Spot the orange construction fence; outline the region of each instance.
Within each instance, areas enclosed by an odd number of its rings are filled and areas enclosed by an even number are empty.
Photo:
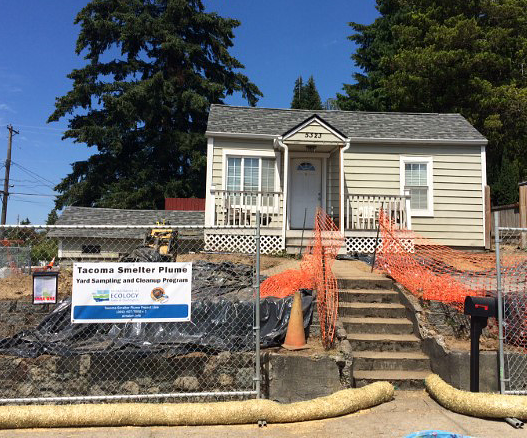
[[[458,250],[439,244],[412,231],[399,228],[381,209],[379,217],[379,223],[381,238],[376,257],[376,267],[382,270],[416,296],[425,300],[437,300],[453,306],[462,312],[465,296],[495,296],[497,287],[496,258],[494,253],[475,252]],[[515,273],[523,271],[525,277],[527,255],[504,255],[501,259],[501,271],[505,282],[515,277]]]
[[[342,235],[333,221],[320,207],[315,216],[314,236],[303,257],[299,269],[285,271],[270,277],[261,284],[260,292],[262,298],[270,296],[281,298],[291,295],[298,289],[316,289],[317,310],[320,322],[322,341],[325,348],[329,348],[333,344],[338,307],[338,292],[337,281],[331,269],[339,250],[343,244],[344,240]]]

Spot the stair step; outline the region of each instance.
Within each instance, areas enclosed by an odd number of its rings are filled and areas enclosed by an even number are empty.
[[[370,318],[350,317],[343,317],[341,320],[347,333],[376,333],[399,334],[409,334],[413,333],[413,326],[412,322],[405,318],[380,318],[374,317]]]
[[[420,341],[414,334],[383,334],[361,333],[348,333],[346,338],[350,341],[353,351],[420,351]]]
[[[414,352],[386,351],[358,351],[353,353],[353,371],[391,370],[422,371],[426,371],[430,369],[430,361],[428,356],[423,353],[418,351]]]
[[[339,288],[344,289],[393,289],[393,281],[389,278],[371,276],[357,277],[351,277],[347,278],[340,273],[336,274],[338,278],[337,280]]]
[[[354,317],[375,317],[398,318],[406,318],[406,308],[402,304],[396,303],[381,303],[373,302],[375,303],[355,302],[340,302],[338,312],[339,316],[343,317],[347,316]]]
[[[399,303],[399,296],[398,292],[392,290],[384,289],[341,289],[339,292],[339,301],[344,302],[386,303]]]
[[[393,384],[397,389],[410,390],[424,389],[424,379],[432,372],[428,371],[394,371],[378,370],[376,371],[354,371],[353,375],[356,387],[361,387],[374,382],[381,381],[387,381]]]

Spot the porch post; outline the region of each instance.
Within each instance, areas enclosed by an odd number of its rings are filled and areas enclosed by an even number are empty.
[[[215,199],[214,186],[212,186],[212,176],[213,158],[214,142],[212,137],[207,137],[207,157],[206,180],[206,188],[205,215],[205,227],[214,226],[215,208]]]
[[[282,213],[283,211],[282,220],[282,241],[283,249],[286,250],[286,241],[287,219],[288,191],[289,157],[289,153],[288,146],[282,142],[282,137],[278,137],[276,140],[276,144],[284,150],[284,162],[283,167],[284,171],[283,180],[283,201]]]
[[[344,153],[349,149],[350,145],[350,139],[348,138],[345,143],[345,146],[340,149],[340,158],[339,162],[340,166],[339,191],[339,224],[340,232],[344,235],[345,227],[345,186],[344,163]]]
[[[405,206],[407,223],[406,226],[408,230],[412,230],[411,217],[411,207],[410,190],[406,189],[404,191],[404,195],[406,196],[405,201]]]

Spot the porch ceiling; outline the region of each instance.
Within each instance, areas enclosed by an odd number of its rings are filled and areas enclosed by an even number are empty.
[[[333,142],[323,143],[319,142],[315,143],[308,142],[304,142],[284,141],[284,142],[288,147],[290,152],[303,152],[307,156],[314,152],[317,153],[329,153],[338,150],[339,146],[343,146],[343,143],[337,142]],[[314,147],[314,150],[307,148],[311,148]]]

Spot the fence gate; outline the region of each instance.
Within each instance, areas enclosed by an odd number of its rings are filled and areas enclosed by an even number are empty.
[[[497,280],[497,289],[502,303],[503,313],[500,325],[500,381],[501,392],[508,394],[522,394],[527,395],[527,228],[513,228],[499,227],[495,216],[496,227],[496,253],[498,273]]]
[[[162,401],[246,398],[259,396],[259,340],[257,312],[259,303],[257,291],[258,237],[255,229],[252,254],[221,253],[215,254],[204,252],[204,229],[199,226],[176,227],[167,225],[157,226],[36,226],[0,226],[1,237],[0,320],[0,403],[119,401]],[[192,262],[190,322],[71,323],[71,293],[79,263],[92,263],[107,268],[114,263],[140,263],[143,267],[153,262],[171,265],[174,260],[178,262]],[[32,273],[44,269],[53,260],[51,271],[58,272],[58,304],[32,304]],[[138,283],[147,282],[140,269],[119,291],[124,304]],[[109,284],[102,282],[87,299],[100,303],[113,296]],[[152,303],[163,307],[163,278],[160,284],[152,279]]]

